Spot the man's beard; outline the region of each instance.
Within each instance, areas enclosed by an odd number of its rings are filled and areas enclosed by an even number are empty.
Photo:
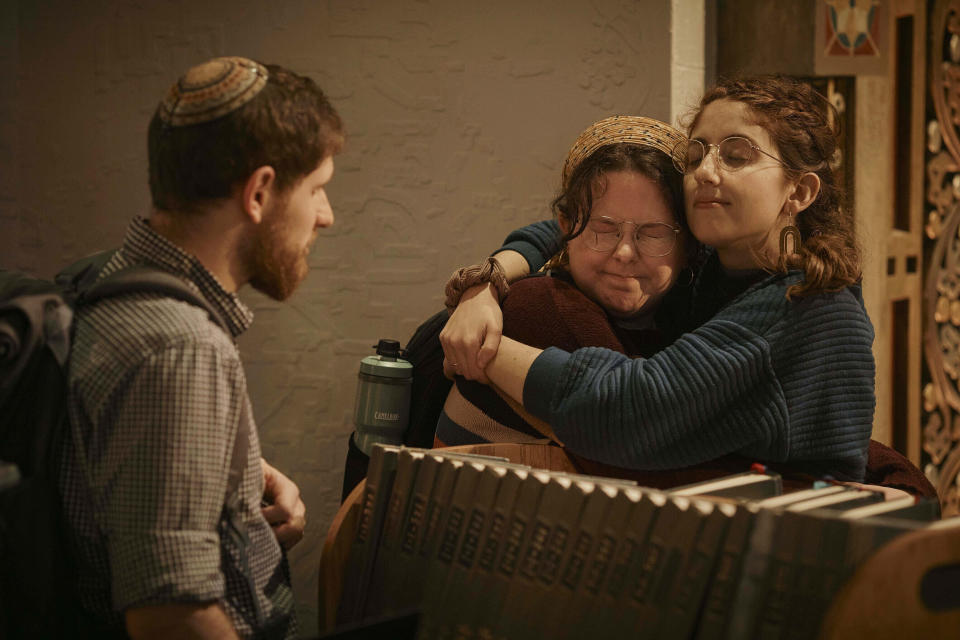
[[[257,290],[278,301],[286,300],[308,273],[307,257],[310,245],[298,247],[290,244],[287,239],[289,235],[287,220],[287,201],[278,202],[267,212],[261,224],[255,227],[247,253],[248,267],[251,274],[250,283]]]

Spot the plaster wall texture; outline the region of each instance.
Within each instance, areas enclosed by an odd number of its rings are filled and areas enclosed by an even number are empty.
[[[588,123],[617,112],[671,119],[671,2],[667,0],[488,0],[484,2],[413,0],[289,0],[267,3],[246,0],[191,2],[23,0],[1,3],[0,28],[0,265],[49,277],[66,262],[119,243],[130,217],[149,212],[145,132],[156,103],[181,71],[204,59],[230,53],[278,63],[315,78],[345,120],[349,138],[328,193],[338,220],[319,238],[310,260],[311,272],[292,299],[280,305],[248,289],[241,294],[257,313],[253,328],[240,341],[265,457],[299,483],[308,509],[307,534],[290,555],[304,634],[316,633],[317,567],[325,534],[337,508],[359,362],[380,336],[406,341],[420,322],[442,306],[442,287],[452,270],[488,254],[512,228],[546,217],[568,146]]]

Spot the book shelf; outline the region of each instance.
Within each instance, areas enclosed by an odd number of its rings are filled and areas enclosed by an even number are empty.
[[[860,637],[878,638],[937,637],[958,637],[960,628],[960,526],[947,528],[934,527],[903,534],[869,557],[843,586],[823,620],[820,637],[826,639]],[[321,633],[334,631],[347,562],[360,516],[361,504],[365,483],[361,482],[346,498],[329,529],[320,560],[319,620]],[[582,472],[582,468],[559,447],[536,444],[486,444],[452,448],[448,451],[500,456],[513,462],[555,471]]]

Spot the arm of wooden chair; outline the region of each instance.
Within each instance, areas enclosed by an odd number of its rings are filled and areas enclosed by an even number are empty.
[[[362,480],[351,492],[344,501],[337,513],[329,529],[320,558],[319,575],[319,623],[321,633],[333,631],[336,621],[336,616],[341,594],[345,568],[357,530],[363,493],[366,481]]]
[[[877,551],[856,571],[834,600],[821,626],[821,640],[848,640],[852,638],[954,638],[960,629],[960,526],[942,526],[948,521],[942,521],[930,527],[906,534],[894,540]]]

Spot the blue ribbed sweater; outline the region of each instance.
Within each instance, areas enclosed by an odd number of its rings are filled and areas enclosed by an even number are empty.
[[[586,348],[570,353],[550,347],[534,361],[524,384],[523,405],[532,413],[551,424],[560,440],[574,453],[609,464],[640,469],[678,468],[735,453],[765,461],[798,463],[809,472],[856,480],[863,478],[875,404],[874,389],[873,329],[863,305],[859,287],[787,300],[786,288],[803,278],[798,272],[768,276],[731,300],[717,300],[715,285],[722,280],[722,267],[713,255],[695,281],[690,317],[707,319],[650,359],[633,359],[605,349]],[[550,227],[540,225],[523,238],[524,229],[511,235],[506,247],[515,249],[526,240],[538,249],[522,251],[534,267]]]

